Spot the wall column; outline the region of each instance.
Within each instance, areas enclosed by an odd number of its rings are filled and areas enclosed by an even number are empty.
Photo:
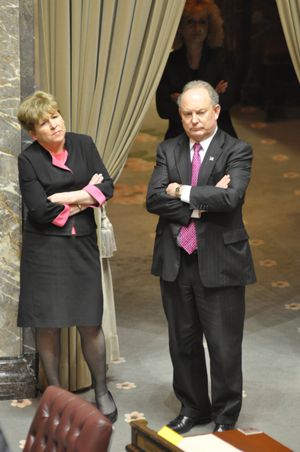
[[[16,118],[16,113],[21,100],[33,91],[34,85],[34,0],[1,0],[0,7],[0,399],[17,399],[34,397],[36,392],[35,365],[35,349],[31,330],[22,330],[16,326],[16,322],[19,292],[19,269],[21,234],[22,207],[18,184],[17,156],[20,152],[24,142],[23,136]]]

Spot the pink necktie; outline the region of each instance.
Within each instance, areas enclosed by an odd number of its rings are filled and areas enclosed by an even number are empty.
[[[197,248],[197,240],[195,220],[191,220],[188,226],[181,227],[179,234],[179,244],[188,254],[192,254]],[[196,186],[197,184],[199,172],[201,165],[200,150],[202,146],[198,143],[194,143],[194,153],[192,161],[192,168],[191,185]]]

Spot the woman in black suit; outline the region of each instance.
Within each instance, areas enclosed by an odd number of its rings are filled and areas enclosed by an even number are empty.
[[[185,84],[193,80],[203,80],[209,82],[219,94],[221,111],[218,121],[218,126],[231,135],[237,137],[231,119],[229,111],[235,100],[235,88],[233,62],[222,46],[224,36],[223,29],[223,20],[218,6],[211,0],[187,0],[178,30],[176,47],[180,46],[170,54],[161,80],[156,93],[156,104],[158,113],[161,118],[170,120],[165,138],[172,138],[184,132],[178,110],[177,99]]]
[[[114,422],[117,418],[117,408],[106,384],[106,370],[105,341],[102,329],[103,299],[101,280],[101,272],[93,209],[102,206],[113,194],[113,183],[90,136],[66,132],[66,128],[57,103],[53,96],[38,90],[22,103],[18,112],[18,119],[34,141],[25,151],[20,154],[18,160],[20,189],[27,212],[23,232],[20,277],[20,297],[18,317],[18,327],[35,327],[37,349],[45,371],[48,383],[59,386],[60,328],[76,325],[81,337],[82,349],[93,378],[95,388],[96,404],[101,411]]]

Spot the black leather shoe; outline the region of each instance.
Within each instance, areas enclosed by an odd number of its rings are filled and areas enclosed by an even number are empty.
[[[235,424],[220,424],[216,423],[213,432],[222,432],[230,430],[234,430],[235,428]]]
[[[104,414],[104,416],[108,418],[112,423],[115,423],[118,417],[118,412],[117,407],[113,412],[108,414]]]
[[[109,392],[111,391],[107,391],[108,396],[113,403],[115,408],[114,411],[113,411],[109,413],[105,413],[102,407],[100,399],[96,397],[96,405],[99,410],[100,411],[101,411],[103,415],[108,418],[112,423],[116,422],[116,421],[118,417],[118,411],[115,403],[111,393]]]
[[[181,434],[185,433],[189,431],[196,425],[206,424],[210,422],[212,420],[209,418],[195,418],[187,416],[182,415],[178,415],[176,418],[168,423],[167,426],[178,433]]]

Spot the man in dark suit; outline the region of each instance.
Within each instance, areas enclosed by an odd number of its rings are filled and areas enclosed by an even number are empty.
[[[166,425],[180,433],[185,433],[195,425],[207,423],[214,419],[215,425],[214,431],[233,430],[241,408],[242,394],[241,352],[245,309],[245,285],[255,282],[255,274],[247,235],[242,218],[242,206],[251,171],[252,151],[250,145],[225,133],[216,126],[220,110],[217,93],[207,82],[194,81],[187,84],[178,100],[179,110],[185,133],[161,143],[158,148],[156,164],[148,187],[147,200],[147,211],[159,215],[153,256],[152,273],[160,277],[163,304],[168,322],[170,352],[174,371],[173,384],[175,394],[181,403],[180,415]],[[210,360],[211,398],[208,393],[208,381],[203,342],[203,335],[206,339]]]

